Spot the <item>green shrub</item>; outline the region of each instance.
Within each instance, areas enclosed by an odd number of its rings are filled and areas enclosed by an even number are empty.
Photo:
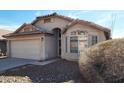
[[[80,71],[83,76],[87,81],[88,82],[124,82],[124,39],[116,39],[114,40],[110,40],[102,42],[91,47],[86,50],[85,52],[81,53],[80,59],[79,63]]]

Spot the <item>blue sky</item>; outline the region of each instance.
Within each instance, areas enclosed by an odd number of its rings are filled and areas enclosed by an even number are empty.
[[[0,28],[10,30],[15,30],[21,25],[24,23],[29,23],[31,22],[38,16],[49,14],[55,12],[56,12],[63,15],[71,17],[76,19],[76,18],[85,20],[97,23],[97,24],[107,27],[111,29],[112,27],[112,22],[114,22],[113,29],[112,37],[115,38],[119,38],[124,37],[124,11],[107,11],[109,10],[105,11],[101,10],[102,11],[98,10],[97,11],[89,10],[10,10],[12,11],[8,10],[9,11],[5,10],[0,10]]]

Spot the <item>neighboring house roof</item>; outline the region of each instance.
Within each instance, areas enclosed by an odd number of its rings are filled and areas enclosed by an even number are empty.
[[[4,36],[3,38],[2,36],[11,32],[12,31],[1,29],[0,30],[0,40],[5,40]]]

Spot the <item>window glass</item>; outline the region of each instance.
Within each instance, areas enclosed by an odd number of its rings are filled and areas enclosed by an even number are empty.
[[[72,32],[71,31],[71,35],[76,35],[76,31]]]
[[[71,32],[71,35],[85,35],[85,32],[83,31],[75,31]]]
[[[80,31],[79,30],[78,35],[85,35],[85,32],[84,31]]]
[[[88,37],[86,33],[87,32],[76,30],[78,31],[75,31],[71,32],[72,37],[71,35],[70,40],[70,52],[73,53],[79,53],[81,49],[82,51],[83,49],[81,48],[88,47],[87,43],[85,42],[88,42]],[[94,38],[93,41],[94,42],[95,42]]]
[[[97,37],[98,36],[92,36],[92,45],[96,44],[98,42]]]
[[[78,53],[78,37],[76,36],[72,37],[70,37],[70,52],[73,53]]]

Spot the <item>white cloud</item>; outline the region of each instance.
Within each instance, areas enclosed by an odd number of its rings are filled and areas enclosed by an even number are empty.
[[[119,14],[121,12],[117,11],[105,11],[107,12],[103,12],[100,16],[99,14],[97,19],[99,20],[94,21],[97,23],[104,26],[111,27],[112,25],[112,21],[124,18],[124,16]],[[104,14],[103,15],[103,13],[104,13]]]
[[[52,10],[48,10],[50,11],[46,14],[50,14],[56,12],[58,11]]]
[[[36,16],[40,16],[42,14],[41,11],[36,11],[34,15]]]
[[[76,11],[68,14],[67,16],[75,19],[78,18],[80,18],[80,16],[91,11],[88,10],[83,10],[78,12]]]
[[[95,23],[102,25],[106,27],[110,27],[108,28],[112,29],[112,21],[116,20],[115,21],[115,24],[113,25],[112,38],[124,38],[124,36],[123,25],[121,21],[118,20],[123,20],[124,16],[122,13],[122,15],[118,12],[120,11],[110,11],[112,12],[107,12],[104,14],[99,15],[97,19],[98,19]]]
[[[50,10],[47,12],[45,12],[45,14],[42,12],[44,11],[39,11],[41,10],[37,11],[33,14],[37,17],[38,16],[45,15],[46,14],[46,15],[49,14],[56,12],[54,10]]]
[[[11,30],[12,31],[16,30],[19,26],[20,25],[0,25],[0,29]]]
[[[70,13],[70,14],[67,15],[67,16],[75,19],[79,17],[75,15]]]
[[[78,12],[77,11],[73,12],[75,11],[71,12],[70,12],[67,14],[66,15],[72,18],[79,18],[82,14],[90,12],[92,10],[82,10]],[[36,11],[34,14],[35,16],[39,16],[47,14],[46,15],[48,14],[54,13],[55,12],[60,12],[56,10],[49,10],[47,13],[46,11],[45,14],[43,13],[43,12],[39,10],[40,11]]]
[[[111,28],[112,22],[113,18],[112,20],[112,15],[110,14],[100,14],[102,15],[98,16],[98,20],[95,21],[96,24],[97,22],[97,24],[105,26]]]
[[[124,38],[124,31],[121,29],[115,29],[112,33],[112,38]]]

